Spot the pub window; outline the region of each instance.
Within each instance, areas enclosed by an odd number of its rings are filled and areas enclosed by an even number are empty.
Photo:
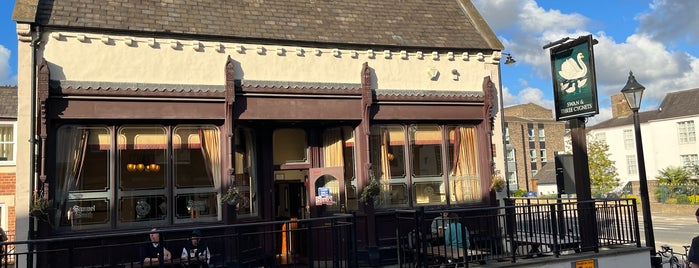
[[[482,197],[480,176],[479,172],[477,144],[477,134],[474,126],[466,125],[447,126],[448,139],[448,154],[449,171],[450,201],[453,203],[462,203],[479,202]]]
[[[199,126],[176,126],[174,130],[172,145],[173,153],[175,183],[174,187],[175,217],[175,222],[210,221],[216,221],[218,214],[218,204],[217,195],[222,176],[219,139],[218,129],[212,126],[203,127]]]
[[[370,154],[372,166],[373,178],[379,180],[381,187],[381,191],[378,200],[375,200],[375,207],[379,208],[393,206],[400,206],[408,204],[408,196],[407,181],[405,169],[405,135],[403,126],[399,125],[376,125],[371,127],[370,144]]]
[[[234,185],[242,197],[242,202],[238,205],[237,214],[240,217],[256,216],[258,212],[257,186],[256,161],[256,153],[254,143],[255,132],[251,129],[246,127],[237,127],[234,135],[235,141]]]
[[[353,128],[348,126],[330,128],[323,131],[323,167],[343,167],[344,171],[344,179],[345,205],[348,210],[358,210],[356,183],[354,169],[354,141]],[[335,192],[331,190],[334,200],[340,200],[339,191],[339,185]],[[328,207],[329,210],[340,210],[339,206],[336,204]],[[330,178],[323,178],[326,185],[331,182]]]
[[[415,203],[420,204],[442,204],[446,203],[446,192],[444,180],[442,144],[443,143],[442,132],[438,125],[421,125],[412,125],[409,129],[410,149],[413,193],[415,197]]]
[[[469,125],[447,125],[425,124],[403,125],[375,125],[371,127],[370,150],[372,169],[372,177],[381,183],[381,192],[379,198],[375,202],[375,207],[380,208],[413,205],[441,205],[480,202],[482,198],[481,183],[478,160],[476,127]],[[408,155],[405,154],[406,138],[408,138]],[[410,173],[405,172],[407,166],[410,166]],[[412,200],[411,204],[406,202]]]
[[[113,219],[111,208],[114,201],[110,190],[110,171],[113,160],[110,156],[112,133],[111,129],[105,126],[83,126],[70,125],[60,127],[57,132],[57,153],[55,157],[56,167],[56,195],[54,199],[57,207],[55,219],[60,227],[66,227],[75,230],[82,230],[98,228],[108,228]]]
[[[54,190],[57,209],[55,219],[62,230],[80,230],[112,227],[132,227],[166,225],[170,222],[178,223],[216,221],[220,219],[218,196],[220,192],[221,172],[220,134],[215,126],[182,125],[171,127],[160,125],[131,125],[112,127],[102,126],[65,125],[58,129],[56,137],[56,175],[58,184]]]
[[[275,165],[308,163],[307,152],[307,143],[306,132],[302,129],[296,129],[290,128],[288,129],[278,129],[273,132],[273,142],[274,150],[273,161]]]

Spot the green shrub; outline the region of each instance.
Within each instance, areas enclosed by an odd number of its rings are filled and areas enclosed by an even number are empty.
[[[513,196],[516,197],[523,197],[526,192],[525,190],[521,189],[517,189],[517,190],[513,192]]]
[[[691,200],[689,198],[686,194],[680,194],[676,197],[678,205],[679,204],[691,204]]]
[[[667,199],[666,199],[665,203],[668,204],[677,204],[678,202],[677,198],[669,198]]]
[[[637,205],[641,205],[641,202],[640,197],[637,196],[632,194],[625,194],[621,196],[621,198],[626,199],[635,199]]]

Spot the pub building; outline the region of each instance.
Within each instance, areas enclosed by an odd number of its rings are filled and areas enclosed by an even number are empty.
[[[153,1],[17,0],[13,16],[17,24],[19,57],[18,78],[19,98],[18,141],[35,140],[18,144],[17,169],[17,240],[140,231],[156,226],[162,229],[307,218],[340,213],[356,214],[358,251],[387,245],[395,233],[392,210],[424,207],[428,209],[495,206],[496,200],[489,188],[493,171],[503,169],[500,112],[500,62],[503,46],[469,0],[352,1],[348,2],[317,0]],[[51,200],[53,214],[45,220],[28,217],[32,197]],[[369,180],[377,180],[380,190],[373,206],[357,201]],[[242,198],[234,208],[221,198],[231,190]]]

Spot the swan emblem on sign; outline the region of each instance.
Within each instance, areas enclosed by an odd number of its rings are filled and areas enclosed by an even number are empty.
[[[582,53],[577,53],[575,61],[572,57],[567,59],[562,63],[561,68],[558,73],[564,79],[560,83],[560,90],[568,94],[575,93],[579,93],[581,87],[585,86],[587,81],[587,74],[588,70],[586,64],[583,62],[584,56]]]

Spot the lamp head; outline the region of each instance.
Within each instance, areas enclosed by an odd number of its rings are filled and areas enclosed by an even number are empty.
[[[512,54],[506,53],[502,53],[506,55],[507,55],[505,63],[507,65],[511,65],[515,63],[516,63],[516,59],[515,61],[512,56],[510,55]]]
[[[624,95],[629,107],[632,111],[637,111],[640,107],[642,97],[645,87],[638,83],[635,78],[632,72],[630,71],[627,83],[621,91]]]

